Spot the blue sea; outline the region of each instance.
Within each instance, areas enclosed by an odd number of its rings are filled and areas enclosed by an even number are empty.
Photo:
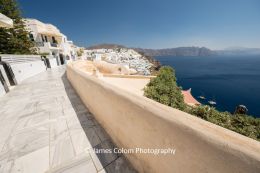
[[[156,59],[160,61],[162,65],[167,65],[173,67],[176,71],[177,81],[178,85],[185,89],[192,88],[192,94],[198,101],[204,104],[208,104],[208,101],[214,101],[218,104],[214,106],[221,111],[228,111],[232,113],[234,112],[236,106],[242,104],[246,106],[249,110],[248,114],[252,115],[256,117],[260,117],[260,56],[251,56],[227,57],[221,56],[199,57],[184,57],[164,56],[156,57]],[[199,96],[205,96],[205,100],[199,98]]]

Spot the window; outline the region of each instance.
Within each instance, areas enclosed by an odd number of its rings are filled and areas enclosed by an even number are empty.
[[[31,41],[35,41],[34,38],[33,33],[32,35],[30,32],[29,37]]]
[[[44,36],[42,34],[41,36],[42,42],[45,42]]]
[[[57,43],[56,39],[54,39],[56,38],[52,36],[52,43]]]

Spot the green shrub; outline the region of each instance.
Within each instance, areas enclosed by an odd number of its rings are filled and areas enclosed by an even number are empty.
[[[12,19],[13,19],[13,28],[4,28],[0,27],[0,54],[35,54],[36,50],[34,46],[34,42],[27,36],[29,36],[29,32],[25,29],[25,24],[23,19],[22,18],[20,8],[19,8],[17,0],[0,0],[0,13],[1,13]]]
[[[213,107],[203,105],[192,107],[185,105],[183,97],[181,93],[181,89],[177,86],[176,79],[174,71],[171,67],[162,67],[159,72],[157,77],[151,80],[145,88],[144,93],[145,96],[163,104],[179,109],[203,119],[241,134],[260,141],[260,118],[255,118],[251,116],[247,115],[238,115],[240,114],[233,115],[228,112],[221,112],[217,110]]]
[[[232,116],[231,121],[231,127],[230,129],[236,132],[244,135],[249,137],[260,141],[260,120],[259,118],[255,118],[251,116],[237,114],[237,115]]]
[[[175,74],[174,70],[170,67],[162,67],[159,72],[159,73],[156,78],[151,79],[150,83],[148,83],[144,90],[144,94],[145,96],[163,104],[173,107],[173,108],[177,108],[181,110],[184,110],[186,106],[184,102],[184,100],[183,96],[181,92],[181,88],[177,86]]]
[[[220,112],[218,111],[213,107],[208,106],[204,105],[199,105],[201,106],[192,107],[187,111],[186,112],[201,118],[208,121],[226,128],[230,128],[231,122],[231,114],[228,112]]]

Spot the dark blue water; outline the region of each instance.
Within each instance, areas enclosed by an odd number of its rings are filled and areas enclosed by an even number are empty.
[[[217,102],[216,108],[221,111],[228,111],[233,113],[237,105],[242,104],[248,108],[250,114],[256,117],[260,117],[260,56],[228,57],[220,57],[216,56],[206,57],[178,57],[164,56],[155,58],[160,61],[162,65],[168,65],[174,67],[178,81],[178,85],[182,86],[183,89],[187,89],[192,88],[192,94],[199,101],[204,104],[208,104],[208,101],[212,100]],[[205,101],[197,97],[203,96],[207,99]]]

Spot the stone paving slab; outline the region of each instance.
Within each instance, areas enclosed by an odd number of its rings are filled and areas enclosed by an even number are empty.
[[[84,105],[70,84],[65,75],[65,67],[58,68],[49,70],[26,80],[16,87],[9,93],[0,98],[0,173],[96,173],[110,173],[123,172],[131,173],[136,172],[128,162],[122,155],[110,154],[97,154],[93,152],[94,148],[99,149],[105,149],[115,147],[107,133],[98,123],[93,116]]]

